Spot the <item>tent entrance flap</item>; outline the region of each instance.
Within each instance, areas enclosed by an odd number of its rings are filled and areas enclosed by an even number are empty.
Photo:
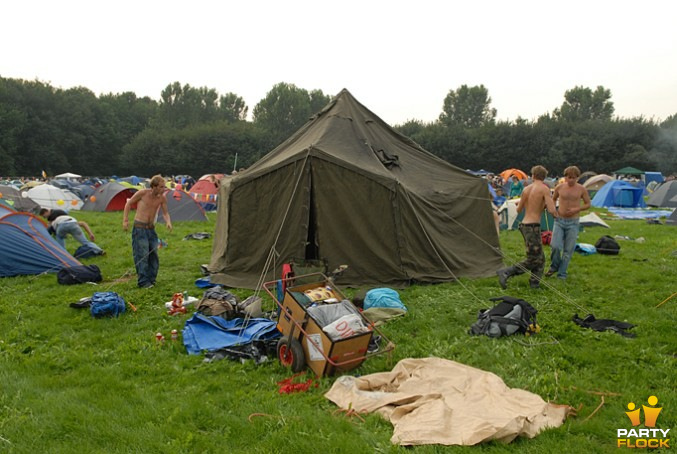
[[[319,251],[319,246],[317,236],[317,212],[316,201],[314,192],[315,190],[312,183],[312,176],[311,176],[309,196],[308,223],[306,244],[304,260],[320,260]]]

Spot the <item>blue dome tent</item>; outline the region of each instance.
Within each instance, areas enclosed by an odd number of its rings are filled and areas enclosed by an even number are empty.
[[[643,198],[643,187],[637,187],[623,180],[611,180],[604,185],[595,195],[591,202],[592,206],[597,207],[610,207],[643,208],[647,206]]]
[[[39,218],[27,213],[17,212],[8,207],[0,206],[0,277],[5,277],[21,275],[34,275],[46,272],[55,273],[63,268],[82,265],[73,256],[57,243],[49,234],[45,225]]]

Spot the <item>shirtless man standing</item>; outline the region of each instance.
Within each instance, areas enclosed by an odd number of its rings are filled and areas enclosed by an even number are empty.
[[[565,182],[558,185],[554,190],[553,201],[559,201],[559,218],[555,220],[551,243],[551,265],[545,275],[549,277],[556,273],[558,278],[566,279],[568,266],[574,252],[579,230],[579,215],[581,211],[590,208],[591,202],[587,189],[577,182],[580,175],[580,169],[574,165],[564,169]]]
[[[154,226],[158,211],[160,208],[167,227],[171,233],[172,229],[171,219],[168,212],[166,199],[164,195],[165,187],[165,181],[162,176],[156,175],[151,180],[149,189],[143,189],[135,193],[126,203],[124,210],[122,227],[126,232],[129,228],[128,221],[129,212],[133,204],[137,204],[132,233],[132,244],[134,261],[138,278],[138,286],[142,288],[150,288],[154,286],[159,269],[158,246],[158,239]]]
[[[533,183],[524,189],[517,207],[518,213],[525,209],[525,215],[519,227],[525,242],[526,250],[526,259],[517,265],[497,270],[499,283],[503,289],[507,288],[506,282],[510,277],[530,271],[530,288],[538,288],[545,264],[545,256],[543,252],[540,226],[542,213],[545,208],[556,218],[557,212],[548,187],[544,182],[548,170],[538,164],[531,169]]]

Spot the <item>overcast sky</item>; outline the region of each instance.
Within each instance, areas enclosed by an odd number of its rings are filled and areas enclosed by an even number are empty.
[[[0,8],[0,77],[39,80],[64,89],[84,85],[96,94],[131,92],[158,100],[163,89],[172,82],[216,89],[219,94],[232,92],[242,97],[251,110],[277,82],[287,82],[308,90],[319,89],[332,97],[345,87],[364,105],[392,125],[412,119],[431,122],[439,117],[446,94],[462,85],[485,85],[501,120],[533,119],[562,105],[565,90],[581,85],[593,89],[599,85],[611,90],[616,115],[626,118],[641,116],[661,120],[677,112],[677,0],[610,1],[606,0],[463,1],[439,0],[400,1],[362,0],[324,1],[196,0],[186,1],[164,0],[5,0]]]

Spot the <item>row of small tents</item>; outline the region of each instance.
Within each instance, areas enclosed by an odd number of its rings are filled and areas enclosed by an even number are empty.
[[[86,184],[68,185],[61,184],[68,180],[53,180],[49,183],[36,182],[30,182],[20,189],[15,186],[0,184],[0,203],[13,207],[21,211],[34,212],[37,207],[41,207],[54,209],[108,211],[122,209],[117,201],[121,198],[144,187],[138,177],[129,177],[106,183],[96,187]],[[207,174],[191,187],[188,193],[205,211],[212,211],[216,209],[216,202],[218,195],[218,181],[225,176],[222,174]],[[94,202],[98,199],[104,199],[111,202],[109,206]],[[170,186],[168,181],[168,189],[179,191],[181,187]],[[128,181],[136,180],[137,184]]]
[[[18,196],[15,200],[14,206],[0,204],[0,277],[40,274],[47,272],[56,272],[65,267],[82,265],[47,232],[47,223],[34,214],[41,206],[27,197]],[[91,198],[82,206],[82,210],[99,211],[118,211],[123,209],[127,199],[136,191],[112,182],[99,188]],[[206,215],[201,206],[185,192],[176,190],[167,190],[165,194],[170,215],[173,221],[207,221]],[[10,196],[11,189],[0,188]],[[158,222],[164,222],[163,216],[158,216]]]
[[[90,211],[122,211],[128,199],[138,190],[115,182],[109,182],[93,190],[84,202],[75,196],[69,196],[67,192],[48,184],[43,184],[22,192],[10,186],[0,185],[0,203],[20,211],[35,213],[41,208]],[[169,189],[164,193],[167,200],[169,213],[173,220],[180,221],[194,220],[199,221],[206,221],[205,209],[189,194],[179,189]]]
[[[82,211],[95,211],[99,212],[110,211],[120,211],[124,209],[127,200],[132,197],[136,190],[119,184],[115,182],[109,182],[96,189],[92,196],[89,197],[82,207]],[[164,194],[167,201],[168,210],[172,221],[207,221],[205,211],[200,204],[187,193],[179,189],[167,189]],[[162,216],[158,215],[158,221],[164,222]]]

